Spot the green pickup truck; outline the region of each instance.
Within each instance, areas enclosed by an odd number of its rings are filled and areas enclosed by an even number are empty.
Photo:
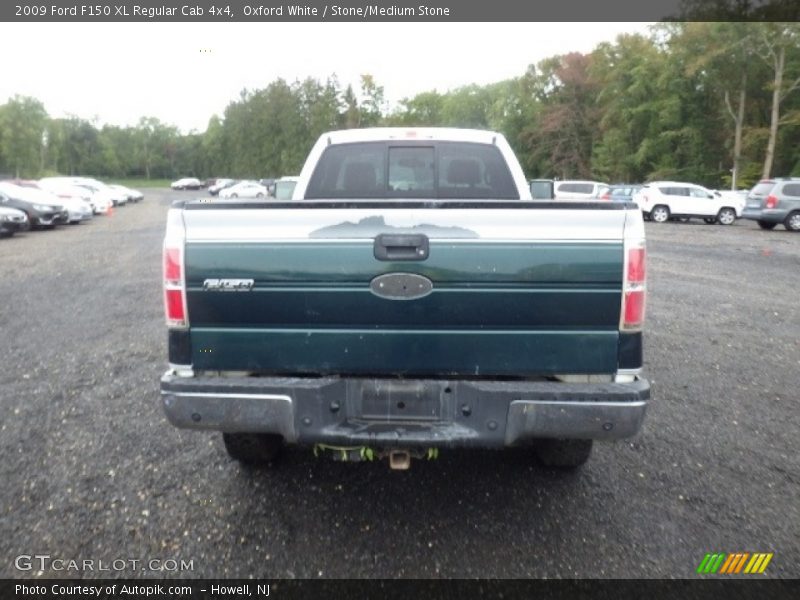
[[[641,428],[651,386],[641,375],[645,288],[645,239],[641,211],[632,203],[533,200],[521,167],[503,135],[487,131],[435,128],[378,128],[330,132],[321,136],[306,161],[290,200],[229,201],[212,199],[175,202],[168,213],[164,250],[164,294],[168,336],[169,368],[161,380],[161,398],[168,420],[177,427],[221,431],[229,455],[247,464],[274,460],[284,443],[303,445],[342,460],[387,459],[392,468],[407,469],[412,458],[434,458],[443,448],[530,446],[542,464],[571,469],[587,461],[594,441],[631,437]]]

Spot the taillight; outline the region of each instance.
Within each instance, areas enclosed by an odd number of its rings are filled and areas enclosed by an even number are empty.
[[[163,251],[163,272],[165,315],[167,326],[171,328],[186,328],[188,324],[186,305],[185,282],[183,270],[183,254],[181,246],[172,246],[165,243]]]
[[[180,255],[180,248],[176,247],[170,248],[165,246],[164,251],[164,281],[178,282],[182,279]]]
[[[172,326],[180,324],[185,324],[185,314],[183,304],[183,293],[181,289],[168,289],[165,290],[166,312],[167,323]]]
[[[639,283],[644,284],[646,279],[645,262],[646,251],[644,247],[628,248],[627,277],[628,283]]]
[[[766,201],[765,207],[771,209],[776,207],[778,203],[778,200],[776,196],[772,194],[771,194],[767,196]]]
[[[626,244],[625,251],[624,277],[620,325],[620,330],[627,331],[637,331],[642,329],[645,316],[646,290],[646,250],[643,241],[633,244]]]
[[[610,192],[607,192],[600,196],[600,199],[605,200],[610,200],[611,197]]]

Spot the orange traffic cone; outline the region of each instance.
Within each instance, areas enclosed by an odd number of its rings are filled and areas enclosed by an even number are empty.
[[[113,216],[113,202],[108,208],[106,215],[106,216],[110,217]]]

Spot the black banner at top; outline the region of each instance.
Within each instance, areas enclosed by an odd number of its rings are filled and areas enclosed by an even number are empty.
[[[800,18],[800,4],[794,0],[396,0],[380,3],[374,0],[301,0],[297,2],[273,0],[11,0],[0,4],[0,20],[14,22],[353,22],[361,21],[370,22],[496,22],[611,21],[646,22],[670,20],[751,20],[794,21]]]

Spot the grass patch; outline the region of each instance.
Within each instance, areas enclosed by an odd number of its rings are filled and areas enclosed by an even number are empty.
[[[171,180],[167,179],[146,179],[142,178],[126,179],[118,179],[102,178],[101,181],[117,184],[136,189],[149,188],[169,188],[170,186]]]

